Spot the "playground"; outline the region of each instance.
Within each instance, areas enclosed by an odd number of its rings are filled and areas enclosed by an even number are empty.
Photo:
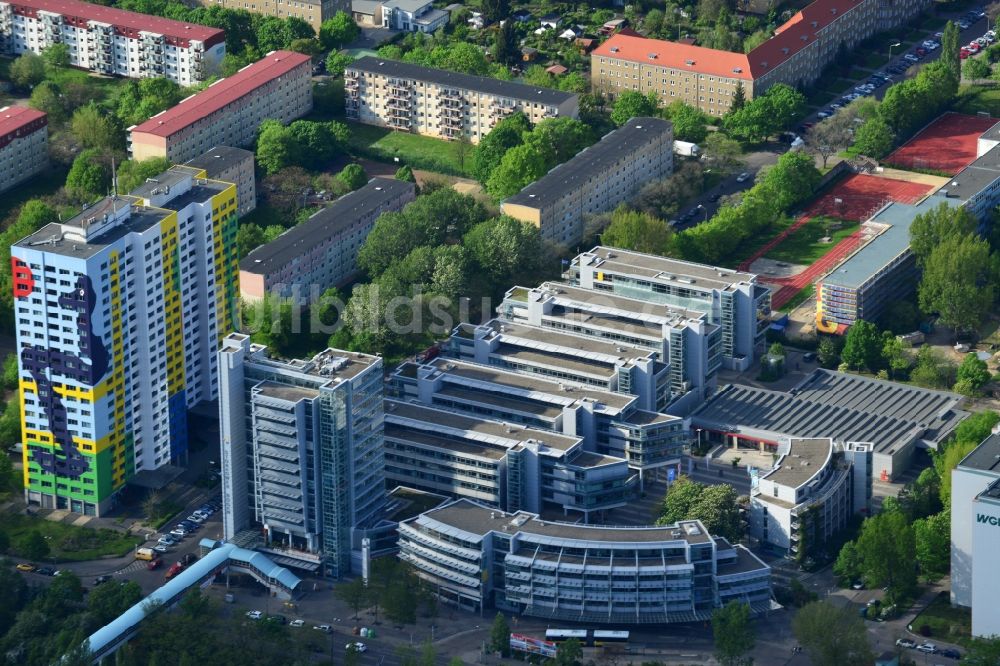
[[[738,269],[756,273],[773,287],[772,307],[777,310],[790,301],[800,290],[813,283],[836,266],[859,247],[864,239],[864,228],[858,226],[887,204],[893,202],[913,204],[932,189],[932,185],[864,174],[853,174],[836,183],[818,199],[788,228],[758,250],[740,265]],[[820,239],[816,237],[816,223],[818,219],[841,222],[841,228],[830,233],[829,241],[819,248]]]
[[[946,113],[927,126],[886,158],[885,163],[904,169],[935,171],[955,175],[976,159],[978,138],[996,123],[996,118],[950,113]]]

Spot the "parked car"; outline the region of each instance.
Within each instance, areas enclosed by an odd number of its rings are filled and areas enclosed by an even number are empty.
[[[34,564],[26,563],[20,563],[16,565],[16,570],[24,572],[34,572],[37,568]]]
[[[49,567],[43,567],[36,570],[35,573],[42,575],[49,576],[54,576],[55,570]]]
[[[251,610],[246,613],[246,617],[254,620],[258,620],[263,617],[263,613],[258,610]]]
[[[742,172],[736,177],[736,182],[742,183],[750,179],[751,174],[747,172]]]
[[[332,633],[332,627],[327,624],[317,625],[313,626],[313,629],[321,631],[325,633]]]
[[[164,535],[158,539],[158,544],[166,546],[171,546],[176,544],[177,542],[173,537],[168,535]]]
[[[832,112],[828,110],[824,110],[817,113],[817,117],[821,119],[825,119],[831,116]]]
[[[169,552],[169,547],[165,545],[160,544],[158,545],[153,547],[153,550],[158,553],[163,554]]]
[[[199,525],[205,521],[206,519],[197,514],[193,513],[185,519]]]
[[[916,643],[912,640],[905,638],[901,638],[896,640],[896,646],[911,649],[916,647]]]
[[[361,653],[366,651],[367,647],[364,643],[360,642],[352,642],[354,643],[349,643],[345,645],[345,650],[350,650],[353,648],[357,652]]]
[[[94,586],[98,586],[111,580],[113,578],[109,575],[102,575],[95,578],[94,582]]]
[[[167,571],[165,574],[165,579],[169,580],[171,579],[183,570],[184,566],[179,560],[173,564]]]
[[[289,626],[292,627],[302,627],[304,624],[304,620],[300,619],[296,619],[289,622]]]
[[[967,59],[971,54],[969,50],[964,47],[960,49],[960,59]]]
[[[267,616],[266,621],[276,624],[281,625],[285,625],[288,621],[286,617],[280,614],[273,614]]]
[[[150,561],[147,565],[147,570],[154,570],[158,568],[162,565],[162,559],[157,558]]]
[[[934,643],[928,642],[924,642],[916,647],[916,650],[928,654],[936,654],[938,651],[938,649]]]
[[[944,648],[940,650],[940,654],[945,657],[951,659],[961,659],[961,655],[960,651],[954,648]]]

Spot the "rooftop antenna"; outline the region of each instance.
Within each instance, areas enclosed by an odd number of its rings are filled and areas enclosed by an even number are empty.
[[[112,176],[112,184],[113,200],[118,198],[116,166],[113,152],[111,156]]]

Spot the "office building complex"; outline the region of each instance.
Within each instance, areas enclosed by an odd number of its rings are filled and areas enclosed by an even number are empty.
[[[40,53],[49,46],[60,43],[68,45],[70,65],[101,74],[140,78],[164,77],[183,86],[190,86],[200,82],[217,72],[225,53],[225,35],[224,30],[141,14],[77,0],[17,0],[17,2],[0,2],[0,52],[15,55],[27,52]]]
[[[637,478],[624,459],[585,451],[582,438],[392,400],[385,402],[385,457],[386,479],[393,484],[475,501],[505,511],[555,509],[566,515],[572,512],[588,523],[594,513],[624,505],[636,496]]]
[[[45,113],[30,108],[19,106],[6,106],[0,109],[0,192],[5,191],[37,174],[48,166],[48,119]]]
[[[399,557],[428,582],[442,600],[476,612],[494,608],[553,620],[625,624],[657,624],[708,620],[713,610],[733,600],[748,603],[756,614],[770,608],[770,568],[742,546],[729,544],[724,538],[711,536],[699,521],[682,521],[672,526],[620,528],[542,521],[537,514],[524,511],[508,513],[466,500],[457,500],[399,524]]]
[[[968,414],[959,409],[963,399],[959,395],[821,369],[817,369],[788,392],[727,384],[689,415],[690,426],[698,438],[736,448],[742,447],[777,453],[782,442],[795,438],[804,439],[828,438],[844,449],[851,443],[870,443],[872,447],[871,474],[883,481],[890,480],[907,470],[917,447],[937,449]]]
[[[437,359],[421,364],[409,362],[400,365],[390,379],[391,392],[400,400],[473,416],[479,416],[524,428],[549,431],[581,439],[584,451],[625,460],[630,468],[639,473],[640,490],[647,475],[671,468],[679,474],[681,453],[689,438],[682,418],[638,409],[639,400],[634,395],[598,390],[571,382],[545,378],[529,373],[518,373],[491,366],[450,359]]]
[[[285,19],[293,17],[298,18],[308,23],[318,36],[323,21],[331,18],[338,12],[342,11],[351,14],[350,0],[305,0],[293,2],[280,0],[258,0],[251,4],[240,0],[196,0],[205,7],[219,6],[228,9],[249,11],[253,13]]]
[[[589,216],[610,212],[621,203],[630,199],[646,184],[670,175],[673,169],[673,127],[669,121],[652,118],[632,118],[621,127],[607,134],[596,144],[589,147],[504,201],[500,207],[503,213],[534,225],[540,229],[542,237],[570,247],[578,244],[585,238],[585,222]]]
[[[240,262],[240,288],[242,297],[250,302],[260,300],[267,294],[275,294],[304,304],[315,302],[326,289],[346,285],[358,273],[357,254],[382,213],[400,210],[415,198],[416,188],[412,183],[389,178],[375,178],[363,187],[346,195],[314,214],[306,221],[288,230],[276,239],[253,250]]]
[[[830,438],[792,439],[779,443],[776,453],[779,457],[772,470],[760,477],[752,487],[749,517],[749,534],[774,551],[794,557],[803,557],[818,550],[835,533],[844,528],[854,514],[870,515],[872,491],[872,448],[870,444],[850,443],[839,447]]]
[[[204,90],[183,100],[177,105],[154,116],[145,122],[129,128],[128,144],[129,154],[135,161],[162,156],[173,162],[185,162],[193,159],[215,146],[223,145],[246,148],[254,143],[261,123],[269,118],[287,123],[308,113],[312,108],[311,60],[309,56],[288,51],[274,51],[230,77],[215,82]]]
[[[187,458],[187,408],[217,398],[216,355],[220,338],[236,327],[236,186],[202,178],[202,172],[175,166],[127,196],[109,196],[65,222],[47,225],[11,247],[23,427],[25,492],[27,503],[99,516],[113,506],[118,492],[131,477]]]
[[[346,108],[347,117],[365,123],[447,139],[467,138],[477,144],[499,120],[515,112],[523,112],[533,124],[550,117],[577,117],[579,95],[491,78],[459,73],[373,57],[362,57],[345,70]]]
[[[797,88],[812,84],[840,52],[847,51],[874,34],[903,24],[930,5],[927,0],[816,0],[776,29],[772,37],[746,54],[726,51],[655,39],[646,39],[631,31],[619,32],[604,43],[591,54],[592,88],[612,100],[624,91],[654,92],[665,106],[678,99],[711,115],[721,116],[728,111],[737,88],[742,85],[747,100],[762,94],[772,85],[782,83]]]
[[[983,635],[1000,634],[1000,627],[995,626],[998,619],[992,604],[985,599],[980,599],[980,605],[973,605],[977,598],[973,588],[982,587],[984,579],[996,575],[985,568],[976,569],[973,549],[974,531],[985,530],[998,530],[997,525],[978,521],[974,512],[977,497],[1000,480],[1000,435],[995,432],[989,436],[951,471],[951,577],[950,598],[952,604],[973,609],[973,623],[976,624],[976,616],[984,614],[992,618],[994,629]],[[995,556],[987,556],[981,560],[988,564],[995,561]]]
[[[962,520],[972,523],[972,545],[970,562],[972,570],[972,636],[982,638],[995,638],[1000,632],[1000,614],[997,609],[996,600],[1000,590],[995,571],[996,556],[1000,545],[1000,481],[995,481],[987,488],[980,492],[966,508],[966,514]]]
[[[913,294],[919,273],[915,258],[910,250],[910,226],[917,215],[924,214],[941,205],[958,206],[959,201],[936,193],[913,205],[895,202],[885,206],[863,224],[863,234],[866,241],[863,246],[816,283],[816,323],[823,332],[842,332],[858,320],[876,321],[884,314],[888,306]]]
[[[205,178],[233,183],[237,186],[238,217],[243,217],[256,209],[256,191],[254,154],[249,151],[228,146],[215,146],[199,156],[185,163],[186,166],[203,171]]]
[[[219,405],[222,457],[224,538],[231,540],[258,525],[264,530],[264,552],[275,551],[288,566],[321,571],[325,575],[340,577],[358,566],[365,530],[380,525],[386,501],[384,474],[382,360],[378,357],[329,349],[307,361],[270,359],[264,346],[251,344],[247,335],[234,333],[225,338],[220,353]]]

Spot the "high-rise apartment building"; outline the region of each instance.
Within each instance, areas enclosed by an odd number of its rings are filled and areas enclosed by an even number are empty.
[[[203,178],[203,172],[175,166],[126,196],[108,196],[65,222],[50,224],[11,246],[24,450],[24,480],[27,503],[98,516],[113,506],[117,493],[132,476],[187,458],[187,408],[217,398],[217,349],[220,338],[236,326],[236,186]]]
[[[816,0],[776,29],[774,36],[746,54],[642,37],[630,30],[617,33],[591,54],[592,88],[612,100],[624,91],[656,94],[664,105],[680,100],[711,115],[721,116],[729,110],[737,88],[742,85],[746,99],[761,95],[772,85],[781,83],[798,88],[811,84],[837,56],[877,33],[902,25],[930,5],[929,0]]]
[[[351,64],[345,72],[346,108],[347,117],[363,123],[447,139],[467,138],[476,144],[503,118],[515,112],[523,112],[532,124],[554,117],[578,117],[579,95],[513,82],[449,71],[375,57],[363,57]]]
[[[214,146],[203,154],[186,162],[184,166],[204,171],[204,178],[233,183],[237,186],[238,217],[242,217],[256,209],[255,161],[253,152],[229,146]]]
[[[277,551],[298,567],[322,571],[324,575],[339,577],[357,567],[365,531],[380,525],[386,502],[383,441],[383,388],[381,357],[329,349],[308,360],[280,360],[269,358],[266,347],[250,343],[248,335],[232,333],[223,342],[220,358],[220,427],[222,456],[224,538],[230,539],[255,526],[263,527],[265,549]]]
[[[286,124],[308,113],[312,108],[311,57],[288,51],[272,51],[260,60],[245,67],[232,76],[212,83],[209,87],[138,125],[129,128],[128,143],[129,154],[135,161],[163,156],[172,162],[181,163],[194,159],[215,146],[224,145],[246,148],[254,143],[261,123],[270,118]]]
[[[164,77],[184,86],[191,86],[216,73],[225,54],[225,35],[224,30],[137,13],[77,0],[18,0],[14,2],[0,2],[0,51],[15,55],[27,52],[40,53],[53,44],[65,44],[69,49],[70,65],[101,74],[140,78]]]
[[[655,118],[632,118],[621,127],[607,134],[596,144],[587,148],[506,200],[500,205],[503,213],[539,227],[542,237],[569,247],[577,246],[586,236],[585,217],[613,211],[619,204],[632,198],[645,184],[670,175],[673,169],[673,125],[668,121]]]
[[[0,109],[0,193],[32,177],[48,165],[48,123],[47,114],[37,110],[21,106],[6,106]]]

